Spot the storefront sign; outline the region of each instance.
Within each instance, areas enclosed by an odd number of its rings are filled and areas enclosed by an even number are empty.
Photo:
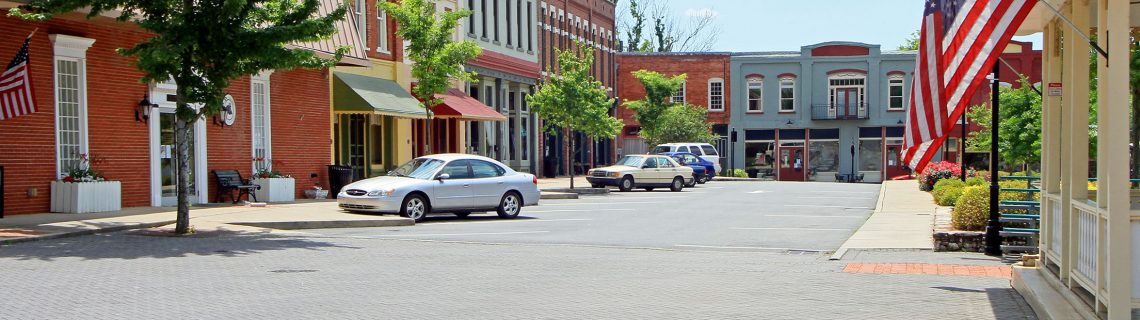
[[[1062,83],[1049,83],[1048,86],[1048,96],[1062,96],[1063,92],[1063,87]]]

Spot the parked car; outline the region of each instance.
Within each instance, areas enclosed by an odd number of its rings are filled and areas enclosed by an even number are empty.
[[[690,185],[690,187],[695,186],[696,183],[704,184],[705,183],[712,180],[716,175],[715,167],[714,163],[708,161],[701,158],[694,154],[686,152],[667,152],[661,154],[671,157],[680,164],[693,168],[695,180],[694,185]]]
[[[695,155],[710,162],[714,165],[715,172],[722,172],[720,161],[720,156],[715,147],[707,143],[669,143],[657,145],[650,153],[654,154],[658,154],[670,152],[687,152]]]
[[[520,173],[495,160],[479,156],[460,154],[440,154],[416,158],[389,172],[387,176],[376,177],[354,182],[344,187],[338,196],[338,207],[348,211],[383,213],[396,213],[420,222],[430,213],[451,213],[464,218],[471,213],[495,210],[501,218],[516,218],[524,206],[538,205],[540,195],[537,178],[533,174]]]
[[[669,187],[671,191],[677,192],[682,190],[684,186],[694,183],[693,169],[678,163],[670,157],[659,155],[627,155],[621,159],[613,166],[598,168],[589,170],[587,174],[587,180],[593,187],[598,188],[606,186],[617,186],[619,190],[625,192],[637,188],[643,188],[648,191],[652,191],[657,187]]]

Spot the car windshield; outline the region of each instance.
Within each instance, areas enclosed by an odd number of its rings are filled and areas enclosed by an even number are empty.
[[[646,158],[647,157],[641,156],[625,156],[619,160],[616,164],[617,165],[636,167],[641,167]]]
[[[443,166],[444,162],[438,159],[422,158],[418,158],[412,160],[389,172],[387,176],[408,177],[427,180],[432,178],[435,172],[437,171]]]
[[[670,152],[673,150],[670,146],[656,146],[651,153],[656,154]]]

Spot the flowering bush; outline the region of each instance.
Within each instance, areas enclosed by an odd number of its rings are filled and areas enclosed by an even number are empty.
[[[64,182],[96,182],[105,181],[105,179],[101,173],[93,169],[93,163],[97,162],[101,162],[100,159],[94,159],[87,154],[80,154],[79,158],[80,162],[75,167],[68,169],[67,173],[63,175],[60,180]]]
[[[961,175],[961,170],[957,163],[945,161],[929,164],[919,176],[920,186],[920,190],[925,191],[931,191],[934,185],[938,180],[955,177]]]

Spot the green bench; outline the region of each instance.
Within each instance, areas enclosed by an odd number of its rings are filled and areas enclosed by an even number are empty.
[[[1003,176],[998,180],[1013,181],[1024,181],[1027,185],[1023,188],[1000,188],[1001,192],[1017,192],[1026,194],[1025,200],[1003,200],[999,202],[999,209],[1014,210],[1026,210],[1027,214],[1001,214],[998,219],[1003,225],[1010,224],[1023,225],[1027,227],[1003,227],[1000,234],[1003,238],[1001,249],[1003,253],[1017,252],[1026,253],[1035,253],[1039,250],[1037,246],[1040,233],[1039,225],[1040,221],[1040,201],[1034,201],[1034,195],[1042,193],[1040,189],[1033,186],[1033,182],[1039,181],[1041,177],[1027,176]],[[1025,244],[1007,244],[1005,240],[1012,240],[1019,239]]]

